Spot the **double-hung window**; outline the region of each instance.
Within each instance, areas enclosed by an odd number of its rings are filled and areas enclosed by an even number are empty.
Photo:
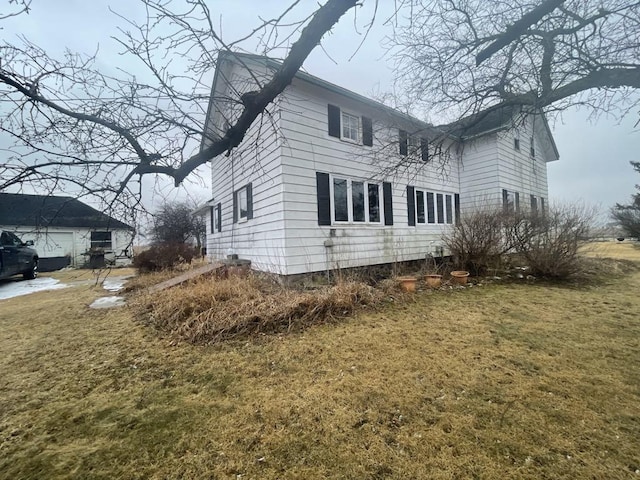
[[[246,221],[253,218],[253,205],[252,184],[248,182],[248,184],[235,191],[233,195],[233,215],[234,223]]]
[[[217,203],[216,205],[211,207],[211,219],[210,217],[211,225],[211,233],[221,232],[222,219],[221,218],[221,203]]]
[[[346,139],[358,143],[360,139],[359,133],[360,129],[360,117],[344,112],[342,112],[342,122],[341,120],[342,130],[341,135],[342,139]]]
[[[334,105],[328,104],[328,135],[342,140],[367,146],[373,146],[373,123],[371,118],[365,116],[361,116],[348,112],[343,111],[340,107]]]

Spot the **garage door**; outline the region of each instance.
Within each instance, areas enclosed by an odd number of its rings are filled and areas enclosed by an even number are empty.
[[[34,240],[34,247],[37,251],[40,258],[69,256],[73,258],[73,232],[51,232],[34,234],[33,232],[15,232],[23,241]]]

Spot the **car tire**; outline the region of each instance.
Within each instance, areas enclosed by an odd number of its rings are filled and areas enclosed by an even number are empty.
[[[34,258],[33,263],[31,269],[23,273],[23,277],[25,280],[29,280],[37,278],[38,270],[38,260]]]

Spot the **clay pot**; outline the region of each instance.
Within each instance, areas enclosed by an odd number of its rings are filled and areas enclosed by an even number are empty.
[[[415,292],[416,290],[417,277],[399,277],[398,280],[400,283],[402,289],[407,292]]]
[[[442,275],[434,274],[427,274],[425,277],[425,281],[427,285],[431,288],[437,288],[441,287]]]
[[[454,284],[461,285],[463,285],[467,284],[467,280],[469,276],[470,275],[468,271],[452,271],[450,275]]]

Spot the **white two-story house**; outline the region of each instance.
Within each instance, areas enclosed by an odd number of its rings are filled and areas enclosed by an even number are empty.
[[[253,124],[241,145],[229,154],[212,159],[212,200],[208,203],[207,252],[212,260],[226,258],[230,253],[251,261],[254,269],[287,275],[422,259],[429,254],[442,254],[442,235],[467,210],[497,203],[508,208],[544,208],[547,197],[546,163],[559,157],[545,117],[504,107],[451,126],[435,127],[401,113],[382,104],[300,71],[262,118]],[[258,89],[280,64],[266,57],[228,53],[220,55],[212,89],[203,148],[233,123],[241,111],[240,94]]]

